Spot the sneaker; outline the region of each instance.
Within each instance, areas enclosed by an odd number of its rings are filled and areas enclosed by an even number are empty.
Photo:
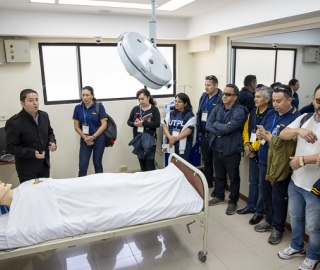
[[[299,270],[316,270],[317,268],[317,266],[319,262],[319,260],[314,260],[307,258],[305,258],[305,259],[301,264],[299,268]]]
[[[288,259],[290,259],[294,257],[304,257],[306,255],[306,251],[304,249],[300,250],[293,249],[290,245],[289,246],[285,248],[278,252],[278,254],[279,258],[287,260]]]
[[[226,201],[224,199],[222,200],[216,197],[212,197],[214,198],[209,201],[209,206],[211,206],[224,203]]]
[[[232,215],[236,213],[237,205],[238,204],[228,204],[228,206],[226,210],[226,214],[228,215]]]
[[[265,221],[263,222],[258,224],[254,226],[254,230],[257,232],[265,232],[270,231],[272,230],[272,226]]]
[[[276,244],[280,243],[281,240],[283,236],[283,232],[281,232],[277,230],[274,228],[273,228],[270,235],[268,239],[268,243],[271,244],[275,245]]]

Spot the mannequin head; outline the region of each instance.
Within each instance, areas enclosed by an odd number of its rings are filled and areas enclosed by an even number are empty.
[[[2,183],[0,180],[0,205],[5,205],[9,207],[10,207],[12,200],[12,188],[11,190],[12,184],[8,184]]]

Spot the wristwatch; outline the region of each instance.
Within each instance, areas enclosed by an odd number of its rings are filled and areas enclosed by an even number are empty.
[[[304,158],[305,157],[301,156],[299,158],[299,164],[301,167],[305,165],[304,162]]]

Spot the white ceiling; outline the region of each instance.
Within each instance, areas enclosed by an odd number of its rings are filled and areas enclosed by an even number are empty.
[[[25,10],[27,11],[52,12],[85,13],[92,14],[97,14],[106,13],[106,17],[109,14],[114,14],[143,15],[151,15],[151,10],[128,9],[120,8],[95,7],[89,6],[62,5],[56,4],[46,4],[30,3],[29,0],[0,0],[0,9]],[[172,12],[166,11],[156,10],[156,16],[171,17],[175,17],[180,18],[182,17],[187,18],[213,11],[214,9],[230,3],[237,0],[197,0],[179,9]],[[111,0],[114,2],[126,2],[142,4],[150,4],[151,9],[151,0]],[[160,6],[168,2],[170,0],[157,0],[156,5]],[[111,2],[112,1],[101,0],[95,0],[101,2]]]

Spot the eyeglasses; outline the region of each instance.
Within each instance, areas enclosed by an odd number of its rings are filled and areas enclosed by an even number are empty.
[[[206,80],[208,80],[218,82],[218,79],[213,75],[208,75],[210,76],[206,76],[205,79]]]
[[[289,97],[292,97],[292,89],[290,87],[282,86],[275,86],[273,89],[274,92],[282,92],[286,93]]]
[[[226,92],[222,92],[222,96],[231,97],[229,96],[234,96],[237,94],[234,94]]]
[[[315,98],[316,103],[319,104],[320,104],[320,98]]]

